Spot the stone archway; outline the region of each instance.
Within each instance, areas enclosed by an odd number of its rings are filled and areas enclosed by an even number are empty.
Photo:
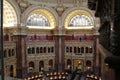
[[[83,60],[79,59],[75,59],[73,63],[73,68],[74,70],[78,69],[76,70],[84,71],[83,68],[84,68],[83,63],[84,65]]]
[[[12,64],[10,67],[10,71],[9,69],[10,73],[10,77],[13,77],[14,75],[14,68]]]
[[[53,68],[53,60],[51,60],[53,59],[49,60],[49,70],[52,70]]]
[[[32,61],[30,62],[29,63],[29,72],[33,72],[33,71],[35,67],[34,62]]]
[[[45,70],[44,69],[44,61],[40,61],[39,64],[39,71]]]
[[[70,68],[72,64],[71,65],[71,60],[69,59],[67,59],[67,63],[65,64],[67,64],[67,68],[70,69]]]

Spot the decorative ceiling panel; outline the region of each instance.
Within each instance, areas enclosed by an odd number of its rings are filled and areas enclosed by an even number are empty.
[[[86,2],[87,4],[88,0],[24,0],[27,1],[32,4],[38,4],[45,5],[49,6],[47,5],[56,6],[61,4],[66,6],[69,6],[67,5],[72,6],[76,4],[81,4],[85,2]]]

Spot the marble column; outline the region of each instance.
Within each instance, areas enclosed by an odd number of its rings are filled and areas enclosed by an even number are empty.
[[[99,58],[99,54],[98,50],[99,40],[100,33],[98,31],[100,27],[100,23],[99,25],[100,22],[98,18],[96,18],[95,24],[96,22],[94,29],[95,29],[94,38],[95,39],[94,44],[94,61],[93,59],[94,64],[93,62],[94,69],[93,69],[98,76],[99,74],[99,68],[100,66],[99,61],[100,63]]]
[[[25,26],[23,26],[17,25],[19,26],[15,28],[14,31],[13,35],[16,43],[16,57],[17,61],[16,68],[16,74],[17,76],[15,77],[20,78],[24,78],[27,74],[27,66],[26,53],[26,44],[25,39],[26,35],[25,30],[26,30]]]
[[[64,40],[64,35],[55,35],[55,67],[57,71],[64,71],[65,67],[64,53],[64,49],[66,48],[64,48],[65,44],[65,40],[64,42],[65,38]]]

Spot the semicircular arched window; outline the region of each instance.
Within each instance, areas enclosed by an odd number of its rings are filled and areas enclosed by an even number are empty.
[[[88,16],[81,14],[79,14],[75,16],[71,18],[71,19],[68,25],[70,27],[79,27],[84,26],[85,27],[89,26],[93,26],[93,23],[92,23],[90,18]]]
[[[94,22],[94,18],[92,14],[88,11],[80,9],[81,10],[75,10],[70,12],[65,18],[64,27],[67,29],[73,29],[77,30],[78,29],[83,29],[81,30],[85,29],[88,29],[89,30],[93,29],[95,23]]]
[[[26,24],[29,29],[48,29],[46,30],[54,29],[56,26],[56,21],[54,16],[49,10],[45,9],[36,9],[34,10],[29,13],[27,18],[26,19]]]
[[[27,26],[34,26],[39,27],[37,26],[42,27],[49,27],[50,25],[50,24],[47,18],[43,15],[38,13],[33,13],[35,14],[30,15],[27,20]]]

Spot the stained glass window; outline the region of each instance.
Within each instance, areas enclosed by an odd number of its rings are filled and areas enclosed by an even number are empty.
[[[30,15],[27,20],[27,26],[38,26],[43,27],[48,26],[46,27],[50,26],[50,24],[47,18],[41,14],[37,13],[33,13],[35,14]]]
[[[75,27],[86,26],[92,26],[94,24],[90,21],[92,20],[87,16],[82,14],[79,14],[73,17],[72,18],[70,21],[69,25],[67,26],[71,27]]]

